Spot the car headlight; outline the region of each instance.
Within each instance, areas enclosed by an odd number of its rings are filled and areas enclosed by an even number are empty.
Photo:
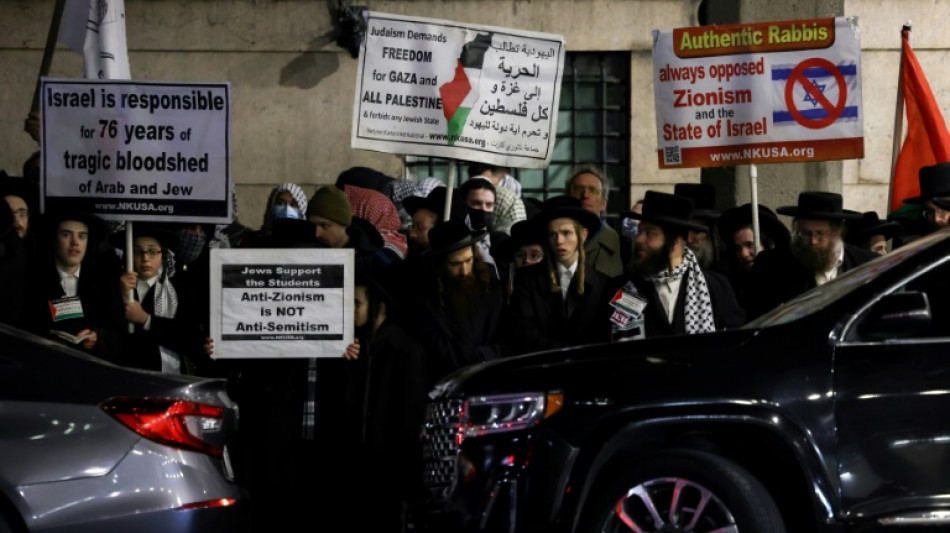
[[[462,438],[481,436],[496,433],[520,430],[535,424],[559,411],[563,404],[563,394],[556,392],[551,393],[531,393],[491,395],[468,397],[464,403],[461,420]]]

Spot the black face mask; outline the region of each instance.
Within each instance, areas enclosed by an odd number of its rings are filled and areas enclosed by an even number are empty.
[[[493,212],[470,208],[468,210],[469,219],[473,230],[481,230],[490,229],[492,222],[492,218]]]

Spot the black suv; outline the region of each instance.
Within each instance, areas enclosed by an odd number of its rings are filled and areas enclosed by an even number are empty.
[[[826,532],[950,530],[950,417],[950,355],[950,229],[915,241],[800,297],[735,331],[595,345],[526,355],[463,369],[441,382],[432,392],[424,432],[426,482],[432,498],[426,521],[433,531],[564,532]]]

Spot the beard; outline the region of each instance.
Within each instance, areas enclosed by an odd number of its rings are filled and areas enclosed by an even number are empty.
[[[482,287],[474,273],[467,276],[461,277],[448,277],[444,282],[444,290],[445,300],[448,308],[453,315],[459,317],[465,317],[469,315],[472,309],[476,308],[481,298],[482,292]]]
[[[791,252],[798,262],[811,273],[816,273],[825,272],[833,268],[838,258],[838,253],[840,242],[836,240],[830,241],[826,247],[814,247],[810,244],[799,239],[793,239],[790,246]]]
[[[668,255],[663,249],[657,250],[646,248],[646,253],[641,255],[642,248],[638,246],[635,249],[635,254],[631,262],[631,266],[634,272],[643,277],[650,277],[666,269],[668,265]]]
[[[708,268],[713,262],[715,256],[715,252],[712,241],[708,238],[699,243],[699,245],[695,247],[690,247],[699,264],[703,268]]]

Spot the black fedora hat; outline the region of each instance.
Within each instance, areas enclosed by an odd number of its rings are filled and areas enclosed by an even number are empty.
[[[132,222],[132,229],[133,239],[141,237],[151,237],[158,241],[164,250],[176,249],[179,239],[178,233],[172,230],[172,228],[161,223],[147,222]],[[122,229],[109,235],[108,239],[110,244],[116,248],[125,249],[126,230]]]
[[[752,203],[748,203],[728,209],[722,213],[718,221],[717,230],[721,240],[728,245],[732,245],[734,233],[743,227],[752,224]],[[786,247],[790,241],[790,231],[772,210],[761,204],[757,204],[760,230],[771,238],[779,247]]]
[[[542,203],[541,212],[535,217],[544,229],[550,221],[559,218],[569,218],[576,221],[585,227],[588,231],[590,236],[600,230],[601,224],[600,217],[594,213],[584,208],[579,199],[566,195],[559,195],[550,198]]]
[[[797,206],[783,206],[778,208],[777,213],[803,219],[818,220],[845,220],[861,218],[861,213],[843,209],[842,205],[843,201],[842,196],[837,193],[818,191],[804,191],[799,194]]]
[[[403,199],[402,203],[404,208],[412,217],[418,210],[423,208],[436,213],[439,220],[443,219],[447,193],[448,189],[444,186],[437,186],[426,197],[416,196],[410,196]],[[453,194],[451,203],[450,214],[450,218],[462,218],[466,215],[465,207],[462,203],[457,194]]]
[[[429,232],[430,249],[424,252],[423,257],[438,257],[477,243],[484,239],[487,234],[486,230],[472,232],[462,219],[450,219],[452,220],[438,222]]]
[[[543,247],[546,241],[546,225],[536,216],[518,221],[512,225],[509,237],[501,241],[495,246],[493,256],[496,252],[498,257],[508,261],[513,261],[514,255],[520,247],[530,245],[538,245]]]
[[[105,220],[94,214],[84,212],[68,210],[64,211],[59,210],[51,212],[44,213],[39,216],[37,225],[39,232],[43,239],[55,237],[59,224],[65,221],[76,221],[81,222],[87,226],[89,233],[89,238],[94,241],[100,242],[107,237],[109,230]]]
[[[874,235],[880,235],[887,239],[891,239],[903,235],[903,227],[896,221],[881,220],[876,211],[869,211],[862,214],[861,218],[847,221],[846,224],[847,231],[844,236],[845,242],[856,245],[861,245]]]
[[[918,174],[920,190],[920,195],[915,197],[909,198],[904,200],[904,204],[921,204],[928,200],[941,197],[946,197],[950,196],[950,162],[942,162],[934,165],[921,167]]]
[[[36,211],[38,207],[39,191],[38,186],[34,183],[24,178],[5,175],[0,177],[0,198],[8,196],[16,196],[22,199],[27,204],[27,208],[31,211]]]
[[[674,185],[674,194],[678,196],[685,196],[694,200],[693,218],[705,221],[716,221],[722,214],[715,209],[715,198],[716,192],[714,187],[710,185],[702,183],[678,183]]]
[[[693,199],[684,196],[649,190],[645,192],[642,208],[642,213],[627,211],[621,214],[621,218],[631,218],[662,225],[667,225],[702,232],[709,232],[708,226],[703,225],[692,222],[694,205]]]

